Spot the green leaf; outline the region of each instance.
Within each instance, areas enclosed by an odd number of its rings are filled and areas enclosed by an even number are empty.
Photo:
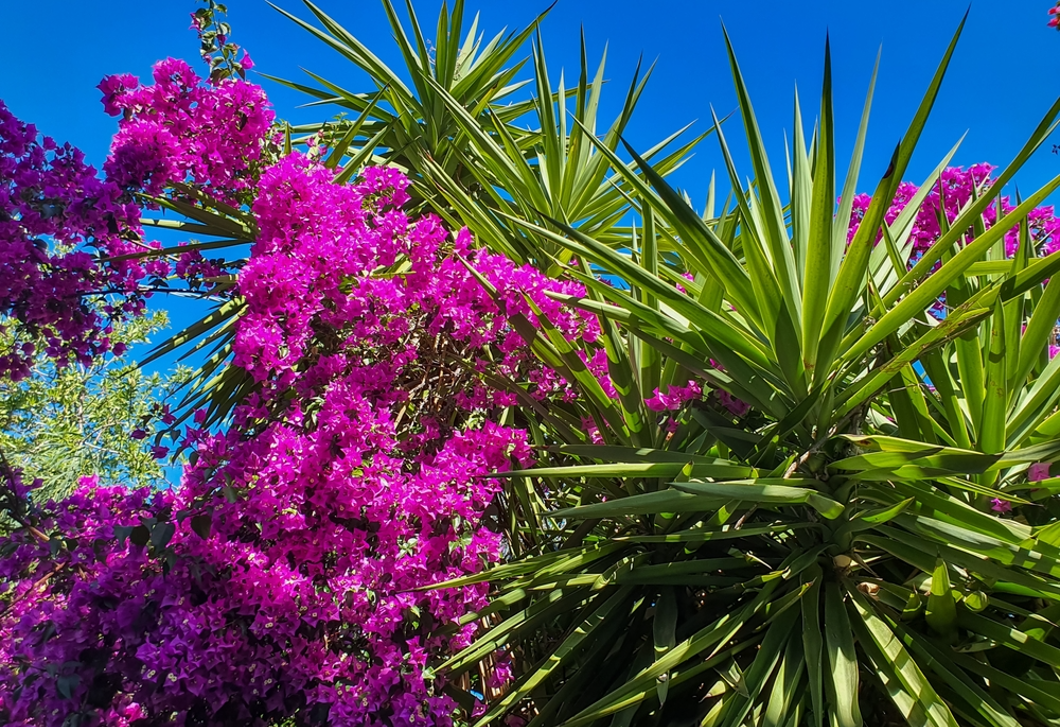
[[[495,473],[494,477],[564,477],[568,478],[587,477],[652,478],[671,478],[680,474],[686,465],[690,466],[689,476],[725,478],[738,478],[750,476],[756,471],[752,468],[732,463],[727,460],[703,458],[699,461],[679,455],[682,461],[668,462],[631,462],[591,465],[578,465],[521,470]],[[590,445],[585,454],[590,457],[595,456]]]
[[[836,519],[845,509],[842,504],[811,489],[787,485],[808,484],[821,484],[814,480],[805,480],[773,478],[760,478],[756,480],[734,481],[722,483],[711,483],[695,481],[684,483],[672,482],[671,486],[680,491],[727,500],[735,500],[765,504],[808,504],[828,519]]]
[[[806,594],[800,601],[802,612],[802,632],[804,659],[809,685],[811,711],[817,723],[822,723],[825,716],[825,710],[823,694],[824,684],[822,675],[823,669],[824,638],[822,634],[820,615],[821,587],[821,567],[816,565],[803,574],[803,585],[809,584]]]
[[[947,704],[941,699],[915,661],[897,637],[860,594],[852,591],[850,595],[853,606],[860,618],[854,621],[856,632],[859,636],[859,642],[868,652],[884,688],[910,725],[914,727],[959,727]]]
[[[783,658],[777,670],[771,693],[765,704],[766,708],[762,723],[764,727],[782,727],[790,723],[792,719],[798,720],[801,704],[804,694],[801,689],[801,679],[806,665],[800,639],[793,633],[789,639]]]
[[[66,674],[56,677],[56,689],[60,697],[65,700],[72,700],[74,691],[79,686],[81,679],[80,675],[76,674]]]
[[[175,533],[175,526],[173,523],[165,522],[156,524],[151,528],[150,541],[152,545],[156,550],[160,550],[166,547]]]
[[[128,536],[130,541],[135,545],[141,547],[146,546],[151,537],[151,532],[145,525],[140,525],[133,527]]]
[[[723,26],[723,32],[746,135],[759,194],[758,201],[762,208],[761,236],[768,249],[773,269],[781,294],[781,299],[795,331],[801,331],[801,294],[793,252],[786,229],[783,211],[762,138],[747,89],[727,32]],[[825,82],[827,91],[830,85],[830,65],[827,60],[827,45],[826,58]],[[822,165],[819,171],[830,176],[834,174],[826,165]],[[829,198],[828,205],[830,214],[832,202]]]
[[[212,525],[212,516],[208,514],[193,515],[190,521],[190,527],[199,537],[205,540],[209,538]]]
[[[832,705],[830,712],[838,727],[860,727],[863,723],[859,703],[859,692],[858,661],[849,620],[839,584],[832,582],[825,585],[825,642],[832,679],[825,681],[830,688],[830,701]]]
[[[805,270],[802,283],[802,318],[803,366],[812,374],[816,362],[819,337],[823,328],[832,274],[835,196],[835,164],[830,44],[826,38],[819,135],[812,187],[812,204],[809,223],[808,245]]]
[[[1060,648],[1039,641],[1021,630],[1009,627],[981,615],[963,609],[958,615],[958,622],[961,627],[990,639],[1004,646],[1055,668],[1060,668]]]
[[[952,640],[955,636],[956,618],[956,603],[949,578],[947,565],[942,559],[938,559],[932,575],[931,588],[927,602],[926,620],[929,626],[938,634]]]
[[[660,590],[656,603],[653,623],[654,659],[658,660],[676,645],[676,631],[678,619],[678,606],[676,594],[672,588],[665,587]],[[670,674],[662,674],[657,685],[657,689],[660,705],[665,704],[669,686]]]
[[[662,513],[677,513],[707,511],[728,501],[720,497],[705,497],[670,489],[618,498],[613,500],[554,511],[548,515],[553,519],[592,519],[616,517],[630,517],[636,515]]]

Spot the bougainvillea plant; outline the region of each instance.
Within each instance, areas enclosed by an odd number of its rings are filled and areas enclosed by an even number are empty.
[[[501,537],[479,524],[500,485],[481,476],[532,462],[524,431],[499,425],[496,414],[511,409],[513,394],[484,385],[484,375],[528,382],[527,393],[538,402],[575,396],[568,382],[533,358],[509,320],[517,317],[536,327],[542,314],[565,336],[591,344],[599,330],[591,314],[567,311],[544,293],[578,294],[584,290],[473,247],[466,230],[453,235],[433,216],[411,220],[401,211],[407,180],[394,170],[368,168],[352,183],[335,183],[335,172],[297,151],[264,164],[272,114],[259,88],[233,78],[205,84],[186,64],[170,59],[155,66],[154,85],[142,86],[130,76],[110,77],[101,84],[107,110],[124,115],[104,171],[117,199],[137,190],[149,198],[190,187],[233,205],[247,204],[257,227],[256,242],[235,289],[246,307],[236,329],[233,364],[251,377],[255,391],[236,409],[230,429],[214,433],[198,428],[204,413],[198,413],[183,442],[194,452],[179,487],[162,492],[134,491],[85,478],[76,494],[59,503],[38,503],[9,467],[4,504],[23,527],[4,542],[0,662],[0,709],[9,724],[148,724],[178,718],[189,724],[272,724],[287,718],[305,724],[449,724],[456,705],[427,670],[428,660],[466,644],[476,627],[457,618],[484,605],[485,586],[418,592],[417,587],[477,571],[501,556]],[[94,275],[107,268],[86,255],[84,265]],[[78,328],[80,338],[96,334],[92,320]],[[503,682],[507,668],[501,660],[490,677]],[[598,356],[585,364],[602,373]]]
[[[113,350],[110,317],[141,312],[143,306],[137,283],[163,272],[134,260],[104,266],[96,265],[92,252],[111,257],[138,251],[139,209],[115,182],[100,179],[79,150],[39,135],[34,125],[22,123],[0,101],[0,271],[0,307],[12,330],[0,355],[0,374],[17,380],[28,373],[36,345],[43,340],[48,354],[58,361],[74,359],[88,364],[94,356]],[[97,306],[94,299],[112,292],[115,303]]]

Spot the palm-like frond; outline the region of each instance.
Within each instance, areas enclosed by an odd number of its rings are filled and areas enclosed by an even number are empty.
[[[358,120],[304,125],[294,130],[303,134],[322,133],[334,146],[332,162],[351,170],[367,163],[393,165],[408,173],[421,207],[437,213],[453,226],[468,226],[481,242],[516,259],[547,267],[558,250],[536,240],[508,221],[506,214],[545,224],[549,218],[562,220],[616,245],[625,238],[617,228],[629,212],[628,185],[595,148],[606,55],[592,72],[582,40],[580,72],[576,84],[567,89],[562,77],[555,87],[549,73],[538,25],[548,11],[519,33],[499,34],[486,43],[479,32],[477,15],[463,39],[463,2],[455,2],[451,13],[443,3],[431,54],[426,32],[410,3],[406,3],[411,22],[407,30],[390,0],[383,3],[406,67],[399,73],[389,68],[359,40],[308,0],[304,0],[320,27],[279,8],[280,12],[368,73],[376,89],[354,94],[310,72],[318,88],[273,78],[320,101],[357,112]],[[638,67],[626,93],[620,113],[603,134],[603,143],[614,151],[632,116],[651,71],[642,76]],[[647,155],[663,175],[678,167],[702,136],[669,148],[683,130],[664,138]],[[515,59],[532,37],[533,78],[520,78],[526,59]],[[361,157],[344,161],[355,152]]]
[[[539,222],[514,206],[504,212],[513,225],[592,266],[574,274],[587,285],[587,296],[563,300],[599,314],[618,400],[603,402],[584,386],[582,420],[599,422],[604,444],[586,443],[582,434],[550,449],[544,467],[511,474],[507,506],[518,510],[530,485],[558,509],[532,515],[551,529],[550,538],[523,541],[528,554],[478,577],[498,588],[488,627],[476,642],[441,666],[458,676],[499,648],[511,653],[522,676],[476,723],[484,726],[517,709],[535,725],[643,724],[756,725],[1047,725],[1060,720],[1060,645],[1054,629],[1060,601],[1060,562],[1051,481],[1027,484],[1028,466],[1060,459],[1059,360],[1044,356],[1060,310],[1059,253],[1032,258],[1025,217],[1060,185],[1060,176],[1021,201],[1005,219],[984,230],[981,214],[1054,128],[1060,105],[1054,105],[995,183],[979,190],[930,250],[915,261],[910,237],[915,215],[952,151],[897,220],[884,220],[947,71],[959,28],[850,243],[846,238],[867,124],[868,104],[846,182],[836,179],[830,65],[827,49],[820,120],[808,145],[798,118],[784,206],[734,53],[729,53],[755,180],[744,187],[720,126],[715,127],[736,198],[719,216],[700,216],[642,156],[624,164],[612,144],[586,136],[621,178],[644,221],[623,244],[557,215]],[[654,388],[684,383],[691,375],[752,407],[739,417],[710,400],[696,403],[670,428],[643,404]],[[1005,258],[1004,234],[1022,223],[1024,240],[1013,259]],[[1022,506],[1020,519],[999,517],[990,501]],[[568,361],[545,325],[537,339]],[[941,321],[926,314],[943,295],[948,308]],[[606,286],[599,276],[616,276],[629,287]]]

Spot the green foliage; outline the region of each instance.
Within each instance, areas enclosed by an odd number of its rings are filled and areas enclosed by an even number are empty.
[[[513,217],[531,235],[592,264],[589,272],[574,273],[591,291],[566,301],[612,320],[605,342],[620,401],[602,400],[590,384],[563,419],[598,422],[605,444],[591,445],[579,431],[536,423],[554,466],[512,474],[506,501],[520,557],[478,577],[497,588],[490,624],[477,641],[439,668],[457,678],[498,648],[515,658],[520,679],[475,724],[488,725],[514,709],[536,725],[838,725],[1046,725],[1060,720],[1060,644],[1054,624],[1060,595],[1060,557],[1052,524],[1059,513],[1050,486],[1031,490],[1025,473],[1031,464],[1060,458],[1056,433],[1059,363],[1045,363],[1046,335],[1007,336],[1026,322],[1051,331],[1059,313],[1052,288],[1060,257],[1005,259],[1002,236],[1060,185],[1060,176],[1024,199],[1005,221],[986,231],[972,224],[1054,128],[1060,104],[1053,106],[994,186],[983,188],[932,249],[914,262],[910,234],[918,201],[890,225],[883,220],[933,105],[954,48],[951,44],[849,247],[846,232],[867,123],[863,123],[846,182],[836,177],[828,51],[820,116],[808,144],[799,117],[784,206],[734,53],[729,53],[755,180],[746,186],[716,123],[736,203],[700,214],[631,148],[637,175],[601,142],[595,145],[628,184],[643,223],[622,247],[554,219],[551,228]],[[682,385],[692,375],[752,405],[747,415],[733,416],[713,396],[680,412],[673,430],[658,425],[642,399],[655,388]],[[568,361],[574,354],[543,326],[535,349]],[[1013,503],[1019,516],[1002,519],[989,508],[993,499]],[[944,321],[926,314],[942,294],[949,304]],[[616,276],[630,289],[604,285],[601,276]],[[931,188],[949,155],[921,188]]]
[[[239,46],[227,40],[231,34],[231,25],[220,19],[227,14],[227,6],[212,0],[202,0],[205,6],[192,13],[193,27],[197,30],[200,40],[200,56],[211,66],[210,81],[219,82],[235,74],[245,79],[247,69],[253,66],[246,53],[241,60],[237,58]]]
[[[451,226],[473,226],[480,241],[518,261],[528,261],[547,268],[553,253],[563,256],[562,249],[528,235],[509,216],[547,225],[549,219],[562,220],[605,241],[621,245],[627,234],[620,225],[629,211],[630,182],[610,170],[607,158],[596,149],[598,111],[603,89],[606,52],[594,69],[589,65],[583,38],[578,80],[568,87],[562,77],[555,86],[550,79],[539,28],[543,15],[522,31],[487,39],[479,30],[477,15],[465,32],[464,0],[455,0],[451,14],[444,2],[435,28],[421,26],[411,2],[406,2],[412,28],[404,27],[391,0],[382,2],[406,67],[397,72],[388,68],[367,46],[311,2],[304,0],[316,23],[304,20],[282,9],[278,10],[369,75],[375,87],[365,92],[351,92],[307,70],[316,87],[273,78],[324,103],[346,109],[337,121],[296,127],[291,132],[321,135],[332,151],[327,163],[347,177],[366,163],[393,165],[408,173],[421,204],[442,216]],[[625,94],[620,114],[602,133],[603,145],[613,151],[632,116],[651,71],[641,76],[638,68]],[[699,139],[693,139],[665,152],[684,129],[662,140],[645,154],[663,175],[676,168]],[[528,59],[515,60],[532,37],[532,78],[518,77]],[[623,171],[638,176],[631,166]]]
[[[34,496],[41,499],[59,498],[73,490],[79,477],[97,474],[102,484],[120,484],[131,487],[157,486],[165,482],[161,465],[150,453],[145,440],[134,440],[129,433],[141,428],[175,387],[176,376],[144,373],[133,361],[111,357],[99,359],[89,367],[74,364],[58,369],[48,357],[39,355],[31,376],[19,382],[0,381],[0,449],[12,466],[23,468],[26,483],[40,477],[44,483]],[[115,337],[131,344],[142,343],[166,326],[166,315],[155,313],[119,326]]]
[[[644,81],[631,83],[622,115],[600,136],[595,125],[603,68],[591,76],[584,60],[577,85],[552,84],[539,35],[532,47],[533,78],[521,80],[515,54],[537,27],[482,43],[475,22],[463,39],[463,3],[442,10],[432,52],[414,12],[411,35],[383,0],[407,67],[402,77],[308,0],[316,24],[285,14],[371,76],[375,88],[355,94],[313,74],[316,86],[284,83],[357,116],[290,130],[291,144],[320,133],[332,150],[326,162],[347,179],[364,163],[394,163],[411,174],[419,202],[495,250],[583,281],[589,293],[565,302],[600,314],[616,401],[582,367],[577,350],[547,325],[527,332],[535,352],[582,387],[581,399],[543,411],[517,382],[505,382],[526,405],[514,415],[542,448],[542,467],[507,476],[498,519],[508,528],[512,561],[454,584],[489,580],[495,599],[485,611],[462,618],[485,624],[476,642],[438,667],[455,696],[470,704],[467,686],[505,649],[516,663],[516,684],[492,697],[479,726],[518,712],[534,727],[557,725],[700,725],[704,727],[894,724],[1011,726],[1060,724],[1060,541],[1054,480],[1028,485],[1029,465],[1060,460],[1060,358],[1048,362],[1044,348],[1060,312],[1060,256],[1005,258],[1003,235],[1060,186],[1060,176],[1025,198],[1004,222],[982,231],[981,215],[1056,126],[1057,102],[993,185],[982,188],[928,254],[913,261],[910,234],[921,196],[890,224],[884,220],[934,103],[960,32],[955,36],[876,190],[858,232],[848,246],[847,233],[867,130],[871,87],[846,178],[836,175],[830,60],[826,46],[823,92],[816,125],[806,124],[797,108],[786,178],[775,177],[734,52],[729,55],[751,164],[747,183],[715,117],[732,197],[719,207],[712,181],[706,209],[698,212],[664,179],[700,138],[662,154],[671,137],[642,156],[619,143]],[[166,345],[215,343],[217,353],[186,400],[220,418],[245,391],[244,383],[215,373],[239,307],[237,300]],[[187,228],[220,238],[253,238],[252,223],[235,211],[204,204]],[[662,421],[644,398],[694,377],[706,382],[712,394]],[[736,417],[718,401],[722,395],[747,401],[751,411]],[[943,294],[949,307],[944,321],[926,314]],[[954,148],[920,188],[925,195],[953,156]],[[1011,518],[990,511],[994,499],[1014,504]],[[596,422],[603,444],[592,443],[581,422]],[[532,99],[504,103],[529,83]]]

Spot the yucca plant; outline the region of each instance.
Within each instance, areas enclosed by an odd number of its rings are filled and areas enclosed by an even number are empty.
[[[483,622],[480,639],[439,667],[453,683],[502,649],[516,662],[517,681],[492,699],[477,726],[517,713],[533,726],[626,725],[778,726],[969,725],[1060,725],[1060,541],[1054,479],[1029,482],[1028,469],[1060,459],[1060,360],[1045,356],[1060,312],[1060,252],[1036,258],[1025,216],[1060,185],[1060,176],[1021,201],[1004,219],[986,230],[983,211],[1001,207],[1001,190],[1057,125],[1058,101],[993,184],[981,186],[928,252],[916,259],[910,236],[915,215],[954,153],[948,153],[901,215],[888,224],[885,218],[938,93],[959,35],[959,27],[853,238],[848,236],[872,94],[871,88],[845,181],[836,176],[830,60],[826,44],[821,111],[808,146],[798,109],[786,180],[774,176],[735,54],[728,48],[755,180],[745,187],[719,125],[715,125],[736,201],[700,214],[634,151],[635,173],[605,141],[595,145],[626,183],[642,221],[622,246],[555,218],[545,225],[511,215],[527,234],[592,265],[574,272],[589,292],[566,302],[600,314],[615,399],[605,396],[578,364],[578,351],[548,326],[527,333],[538,353],[585,386],[579,402],[539,414],[537,441],[549,446],[540,468],[511,474],[503,503],[517,558],[482,575],[448,584],[488,581],[497,589],[491,607],[464,619]],[[644,398],[697,378],[717,393],[688,405],[665,427]],[[1007,258],[1003,235],[1022,225],[1019,250]],[[716,404],[718,397],[739,398],[750,407],[736,414]],[[603,443],[593,443],[579,422],[596,422]],[[945,316],[930,315],[945,300]]]
[[[405,67],[393,71],[361,41],[309,0],[303,0],[318,26],[274,5],[278,11],[332,48],[368,75],[373,88],[353,93],[308,70],[317,87],[265,76],[314,97],[313,105],[333,106],[358,116],[294,127],[296,143],[318,133],[334,149],[329,162],[350,174],[366,163],[393,165],[408,173],[421,206],[437,213],[453,226],[470,225],[481,241],[517,260],[546,265],[555,251],[548,242],[525,234],[506,217],[512,215],[544,225],[549,218],[564,220],[602,241],[620,242],[625,236],[615,229],[628,213],[629,182],[611,172],[606,156],[596,150],[590,138],[597,133],[598,111],[603,88],[606,52],[593,73],[582,38],[578,80],[568,88],[561,76],[557,87],[550,80],[539,26],[547,10],[525,29],[485,41],[476,15],[465,34],[464,1],[456,0],[451,12],[443,2],[435,28],[420,24],[411,0],[405,0],[410,27],[406,28],[391,0],[382,1]],[[615,151],[651,74],[651,68],[642,77],[638,66],[627,89],[620,113],[603,135],[606,148]],[[664,175],[676,168],[702,136],[684,142],[657,159],[688,127],[667,136],[643,155]],[[521,77],[527,58],[516,58],[533,36],[531,78]]]

